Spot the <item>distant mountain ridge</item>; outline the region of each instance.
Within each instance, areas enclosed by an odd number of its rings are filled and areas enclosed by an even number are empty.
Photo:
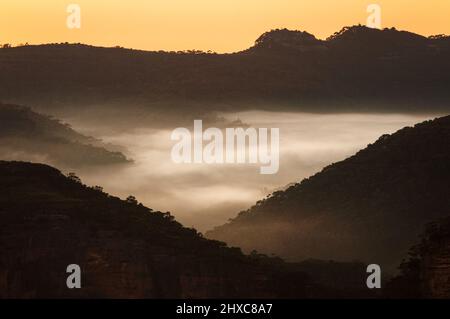
[[[223,241],[241,247],[246,251],[255,250],[266,253],[273,253],[291,260],[301,260],[307,258],[331,259],[342,261],[360,260],[365,262],[381,264],[392,270],[407,256],[407,251],[428,222],[450,215],[450,186],[448,182],[450,175],[450,115],[400,130],[392,135],[384,135],[375,143],[347,159],[324,168],[321,172],[283,191],[275,192],[268,198],[261,201],[226,224],[206,233],[207,237]]]
[[[195,51],[181,52],[149,52],[119,48],[102,48],[83,45],[60,44],[16,47],[0,49],[0,100],[59,107],[109,105],[143,105],[147,106],[166,101],[179,101],[171,106],[176,109],[182,109],[191,102],[206,103],[201,106],[207,109],[234,110],[232,103],[241,101],[239,108],[262,107],[275,103],[278,107],[285,104],[298,108],[309,108],[319,110],[383,110],[402,109],[425,110],[433,108],[448,109],[450,74],[450,40],[449,36],[424,37],[413,33],[389,29],[380,30],[359,26],[351,26],[343,29],[326,40],[319,40],[307,32],[283,30],[274,30],[259,37],[252,48],[231,54],[218,54]]]
[[[32,160],[54,164],[66,168],[76,168],[89,166],[115,164],[124,164],[129,162],[125,155],[119,152],[108,150],[111,145],[107,145],[101,141],[94,138],[80,134],[71,128],[67,123],[63,123],[56,119],[33,111],[28,107],[0,103],[0,158],[13,160]]]

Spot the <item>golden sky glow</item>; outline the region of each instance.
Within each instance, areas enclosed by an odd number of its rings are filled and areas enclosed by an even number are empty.
[[[427,35],[445,33],[450,35],[450,0],[380,0],[376,1],[352,0],[182,0],[0,0],[0,43],[18,44],[27,42],[31,44],[55,42],[79,42],[103,46],[120,46],[149,50],[176,50],[195,49],[228,52],[238,51],[249,47],[260,34],[271,29],[284,27],[307,31],[321,38],[325,38],[346,25],[365,24],[367,17],[366,8],[370,3],[380,3],[382,10],[382,27],[394,27]],[[81,10],[81,29],[67,29],[66,24],[67,14],[66,7],[72,3],[80,4]]]

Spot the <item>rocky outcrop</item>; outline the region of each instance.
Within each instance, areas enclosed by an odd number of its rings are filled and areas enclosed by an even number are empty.
[[[385,290],[385,296],[393,298],[419,298],[450,299],[450,218],[445,218],[429,224],[426,230],[421,236],[420,243],[412,247],[409,254],[411,256],[400,265],[401,274],[390,281]]]
[[[427,298],[450,298],[450,219],[446,219],[429,225],[427,232],[422,239],[422,243],[414,250],[418,251],[419,263],[419,279],[422,295]]]

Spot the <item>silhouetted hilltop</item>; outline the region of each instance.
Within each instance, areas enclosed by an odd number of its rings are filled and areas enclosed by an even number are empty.
[[[127,158],[120,152],[112,152],[107,150],[102,142],[91,137],[85,136],[73,130],[68,124],[62,123],[54,118],[33,112],[30,108],[21,106],[5,104],[0,104],[0,157],[3,159],[13,159],[43,161],[65,167],[75,167],[95,165],[102,165],[124,163],[128,162]]]
[[[406,255],[407,251],[426,223],[450,214],[450,186],[448,182],[450,175],[450,115],[402,129],[391,135],[384,135],[377,141],[350,158],[327,167],[321,172],[283,191],[276,192],[246,211],[241,212],[234,220],[207,233],[208,237],[224,241],[232,245],[237,245],[247,251],[255,249],[265,253],[273,253],[294,260],[309,258],[330,259],[344,261],[359,260],[369,263],[381,264],[387,268],[393,270]]]
[[[302,52],[305,52],[310,50],[327,48],[325,46],[325,42],[317,39],[316,40],[315,36],[306,32],[298,31],[294,31],[286,29],[278,29],[262,34],[255,42],[255,46],[250,50],[283,50],[287,51],[290,50]]]
[[[335,45],[338,44],[342,45],[361,44],[370,45],[373,47],[381,45],[383,47],[410,47],[419,46],[428,43],[429,38],[410,32],[397,30],[394,28],[388,28],[381,30],[370,28],[360,25],[354,25],[356,26],[345,27],[328,38],[327,41],[328,41]]]
[[[55,44],[0,49],[0,62],[2,66],[0,77],[0,100],[58,107],[112,105],[125,108],[135,105],[157,108],[153,103],[176,101],[170,108],[182,109],[191,102],[198,103],[204,110],[265,107],[272,108],[281,105],[314,110],[426,110],[434,108],[448,109],[450,74],[450,39],[444,36],[426,37],[393,29],[376,30],[361,26],[354,26],[345,28],[328,39],[323,41],[306,32],[284,30],[274,30],[259,37],[252,48],[232,54],[219,54],[196,51],[176,52],[149,52],[119,48],[102,48],[83,45]]]

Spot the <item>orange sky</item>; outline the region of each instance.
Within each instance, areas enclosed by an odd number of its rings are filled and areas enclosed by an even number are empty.
[[[190,49],[211,50],[219,52],[232,52],[248,48],[260,34],[271,29],[284,27],[308,31],[322,39],[345,26],[360,23],[365,24],[367,16],[366,9],[368,4],[377,3],[382,7],[382,27],[395,27],[427,35],[443,33],[450,34],[450,0],[380,0],[376,1],[352,0],[110,0],[0,0],[0,43],[20,43],[79,42],[104,46],[120,46],[149,50],[181,50]],[[68,29],[66,25],[66,6],[72,3],[80,4],[81,10],[81,29]]]

